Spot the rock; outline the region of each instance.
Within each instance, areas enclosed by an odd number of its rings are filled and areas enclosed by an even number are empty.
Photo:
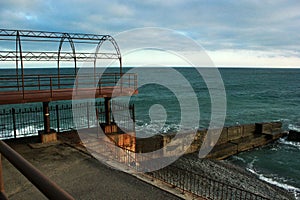
[[[289,141],[295,141],[300,142],[300,132],[294,130],[290,130],[287,138]]]

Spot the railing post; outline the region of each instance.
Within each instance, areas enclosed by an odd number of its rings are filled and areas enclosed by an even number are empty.
[[[15,139],[17,137],[16,124],[15,108],[12,108],[12,113],[13,123],[14,137]]]
[[[106,125],[110,125],[111,123],[111,101],[110,103],[111,98],[107,97],[105,97],[105,121]]]
[[[129,86],[128,86],[130,89],[131,84],[130,80],[131,81],[130,73],[129,75],[128,73],[128,80],[129,84],[128,82]]]
[[[24,101],[25,99],[25,90],[24,77],[22,79],[22,95]]]
[[[134,90],[138,89],[137,88],[137,74],[134,74]]]
[[[57,104],[56,106],[56,112],[57,126],[57,133],[61,132],[60,131],[60,121],[59,112],[59,108]]]
[[[77,93],[79,81],[77,80],[80,78],[75,76],[76,81],[75,82],[76,87],[76,91]]]
[[[124,75],[120,74],[120,91],[122,94],[123,90],[123,76]]]
[[[130,108],[131,112],[131,114],[133,123],[132,124],[134,133],[135,131],[135,120],[136,122],[135,117],[135,107],[133,103],[130,107],[131,109]]]
[[[52,90],[52,77],[50,77],[50,93],[51,99],[53,97]]]
[[[38,87],[40,91],[40,75],[38,75]]]
[[[98,87],[99,96],[101,93],[101,80],[102,76],[100,74],[100,78],[99,76],[98,81],[96,87]]]
[[[87,102],[87,118],[88,128],[90,128],[90,124],[89,115],[89,102]]]
[[[132,104],[132,114],[133,122],[136,122],[135,115],[135,106],[136,105]]]
[[[43,102],[43,108],[44,124],[44,131],[45,135],[46,133],[50,133],[50,119],[49,106],[49,102]]]

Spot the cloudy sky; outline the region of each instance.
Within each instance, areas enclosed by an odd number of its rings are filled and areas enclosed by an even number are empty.
[[[242,66],[285,67],[300,67],[300,0],[206,0],[133,0],[123,1],[111,0],[107,1],[101,0],[59,0],[10,0],[0,2],[0,28],[17,29],[29,29],[53,31],[78,32],[115,35],[121,32],[136,28],[153,27],[159,27],[174,30],[192,39],[202,46],[217,66]]]

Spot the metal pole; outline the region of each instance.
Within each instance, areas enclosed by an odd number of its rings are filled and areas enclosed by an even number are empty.
[[[18,48],[19,34],[17,30],[16,41],[16,72],[17,84],[18,92],[20,90],[19,85],[19,79],[18,64]]]
[[[89,120],[90,122],[89,113],[89,102],[87,102],[87,118],[88,128],[90,128],[90,123]]]
[[[49,102],[43,102],[43,107],[44,123],[44,133],[50,133],[50,121],[49,106]]]
[[[135,116],[135,107],[133,103],[131,107],[132,109],[131,108],[132,116],[133,124],[132,122],[133,126],[133,131],[135,132],[136,131],[135,126],[135,121],[136,123]]]
[[[23,87],[25,87],[24,82],[24,70],[23,59],[22,54],[21,41],[19,33],[19,31],[17,31],[18,44],[19,48],[20,60],[21,64],[21,68],[22,82],[22,89],[23,99],[25,99],[25,95],[24,92],[25,88]]]
[[[38,75],[38,85],[39,91],[41,89],[40,86],[40,75]]]
[[[136,122],[135,115],[135,106],[136,105],[132,104],[132,114],[133,122]]]
[[[51,99],[53,96],[53,92],[52,81],[52,77],[50,75],[50,95]]]
[[[120,64],[120,92],[122,93],[123,88],[123,84],[122,71],[122,60],[120,56],[119,60]]]
[[[74,200],[74,198],[69,194],[63,190],[55,183],[50,180],[30,163],[21,156],[5,143],[2,141],[0,141],[0,151],[13,166],[17,169],[34,185],[48,198],[51,199],[55,199]]]
[[[16,121],[15,110],[16,109],[12,108],[12,112],[13,122],[14,136],[15,139],[17,136],[16,125]]]
[[[111,116],[111,110],[110,99],[112,98],[108,97],[105,97],[105,121],[107,125],[110,125],[111,121],[110,118],[111,118],[110,114]]]
[[[93,68],[94,72],[94,76],[93,74],[94,82],[94,87],[97,87],[96,78],[96,65],[97,57],[97,53],[96,51],[93,65],[94,70]]]
[[[58,50],[57,64],[58,72],[57,71],[58,79],[58,88],[60,88],[60,56],[62,45],[64,40],[64,36],[61,37],[63,38],[61,38]]]
[[[56,112],[57,126],[57,133],[59,133],[60,129],[60,121],[59,123],[60,119],[59,114],[59,109],[57,104],[56,106]]]

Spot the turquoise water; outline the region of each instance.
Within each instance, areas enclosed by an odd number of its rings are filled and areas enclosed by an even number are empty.
[[[227,104],[227,108],[225,122],[226,126],[259,122],[276,121],[282,121],[284,130],[294,129],[300,131],[300,69],[269,69],[247,68],[243,69],[235,68],[218,69],[225,85]],[[300,143],[294,142],[289,142],[284,139],[282,139],[273,144],[247,152],[242,153],[229,159],[233,163],[240,165],[264,180],[284,188],[292,192],[300,198]],[[175,132],[180,128],[181,118],[181,107],[176,95],[168,88],[155,82],[145,85],[139,88],[139,94],[130,98],[130,102],[135,104],[136,118],[136,130],[142,134],[150,135],[160,133]],[[204,81],[195,69],[189,68],[173,68],[178,72],[189,82],[197,98],[200,110],[200,117],[199,128],[207,128],[210,121],[211,115],[211,101],[209,92]],[[173,85],[182,95],[187,96],[192,95],[187,92],[186,85],[183,85],[169,73],[165,73],[161,68],[145,68],[144,71],[148,77],[154,80],[158,74]],[[149,114],[149,109],[156,104],[163,106],[166,117],[165,119],[153,120]],[[55,69],[27,69],[26,74],[37,73],[51,74],[55,73]],[[1,69],[1,74],[14,74],[14,70],[7,70]],[[62,69],[62,73],[67,74],[74,73],[74,69]],[[138,83],[143,82],[143,76],[139,75]],[[111,68],[109,72],[118,72],[118,69]],[[130,70],[125,68],[124,71]],[[188,107],[193,105],[185,105]]]
[[[227,110],[225,124],[227,126],[238,124],[245,124],[259,122],[282,121],[284,130],[294,129],[300,130],[300,69],[258,69],[249,68],[245,69],[219,69],[225,86],[227,101]],[[229,159],[230,162],[241,166],[253,173],[263,180],[283,188],[291,192],[298,198],[300,198],[300,143],[294,142],[289,142],[284,139],[280,139],[279,141],[273,144],[247,152],[242,153]],[[174,94],[163,87],[155,85],[147,85],[139,89],[139,94],[131,100],[136,104],[137,128],[146,129],[150,132],[157,133],[157,125],[150,119],[148,109],[154,104],[160,104],[164,106],[167,111],[168,116],[165,126],[158,131],[162,133],[175,131],[179,128],[180,110],[179,104]],[[209,93],[204,82],[195,69],[175,68],[187,78],[193,87],[199,101],[200,113],[201,117],[199,127],[202,128],[208,127],[211,115]],[[148,74],[154,73],[158,71],[153,69]],[[168,79],[168,73],[164,76]]]

